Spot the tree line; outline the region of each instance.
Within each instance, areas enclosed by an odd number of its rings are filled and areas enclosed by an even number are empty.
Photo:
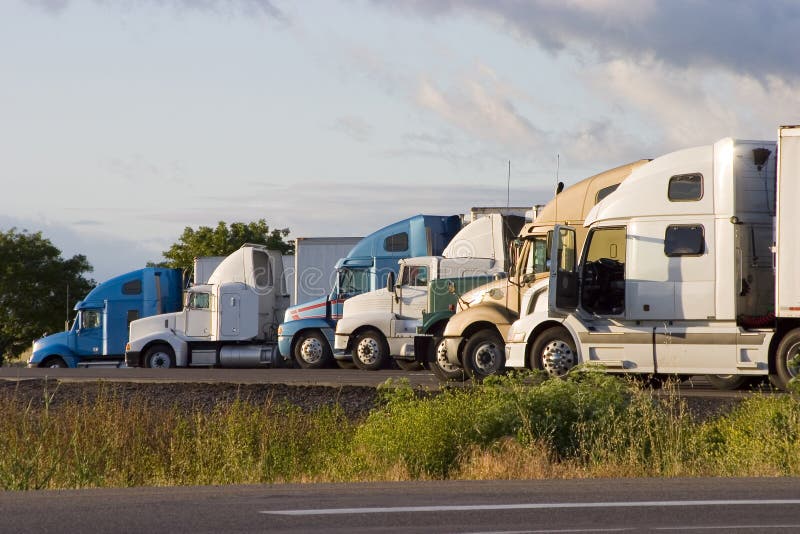
[[[12,229],[0,232],[0,364],[7,357],[17,357],[30,347],[33,341],[44,334],[57,332],[65,328],[65,318],[72,315],[73,308],[98,282],[89,277],[94,269],[84,254],[78,254],[64,259],[60,250],[40,232]],[[285,254],[293,254],[293,243],[283,240],[289,235],[289,228],[271,229],[263,218],[249,223],[236,222],[227,224],[221,220],[215,227],[201,226],[197,228],[186,227],[175,243],[162,253],[164,260],[158,263],[148,262],[149,266],[160,266],[191,270],[195,256],[226,256],[246,243],[261,244]]]

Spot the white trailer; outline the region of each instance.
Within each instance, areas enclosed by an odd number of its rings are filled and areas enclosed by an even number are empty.
[[[778,142],[724,139],[712,145],[667,154],[635,170],[616,192],[597,205],[585,220],[589,231],[580,262],[576,262],[574,228],[558,225],[553,242],[550,280],[533,286],[526,294],[527,304],[522,307],[534,311],[512,324],[506,339],[506,366],[540,368],[559,376],[580,363],[597,363],[611,372],[668,375],[768,376],[781,389],[800,371],[800,281],[796,275],[800,249],[796,232],[800,219],[796,204],[800,194],[800,126],[780,127]]]
[[[294,240],[295,252],[292,265],[287,265],[286,274],[292,296],[291,305],[300,304],[329,295],[334,284],[336,276],[335,267],[337,261],[341,258],[345,257],[362,238],[358,237],[321,237],[307,238],[299,237]]]

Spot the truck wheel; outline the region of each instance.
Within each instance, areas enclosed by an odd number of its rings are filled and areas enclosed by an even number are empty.
[[[144,359],[146,368],[170,368],[175,367],[175,361],[173,351],[168,345],[163,344],[159,344],[151,347],[146,351]]]
[[[789,382],[800,374],[800,329],[795,329],[787,334],[781,341],[776,351],[774,365],[775,373],[769,376],[770,382],[779,389],[786,390]]]
[[[464,347],[463,359],[464,369],[474,381],[481,381],[488,376],[502,371],[505,365],[505,345],[498,333],[490,330],[482,330],[470,337]]]
[[[59,356],[51,356],[42,363],[39,367],[48,368],[66,368],[68,367],[65,361]]]
[[[577,353],[571,335],[564,328],[554,327],[546,330],[538,337],[532,346],[529,356],[532,368],[544,370],[551,376],[559,377],[564,375],[578,363]]]
[[[706,378],[713,387],[718,390],[728,390],[726,391],[742,389],[752,383],[753,377],[745,375],[707,375]]]
[[[415,360],[410,360],[396,359],[395,361],[400,369],[404,371],[411,372],[423,370],[421,364]]]
[[[294,359],[301,368],[308,369],[317,369],[328,366],[333,358],[331,350],[327,341],[321,333],[317,331],[311,331],[301,333],[294,347]]]
[[[358,368],[365,370],[378,370],[383,368],[389,363],[389,352],[388,345],[381,333],[371,329],[361,333],[356,337],[352,354],[353,361]]]
[[[469,378],[465,371],[462,367],[451,364],[447,359],[446,350],[446,345],[443,338],[439,337],[434,337],[433,342],[434,357],[430,363],[430,367],[437,378],[441,381],[464,381]]]

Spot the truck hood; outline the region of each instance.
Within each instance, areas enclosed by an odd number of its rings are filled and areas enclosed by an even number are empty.
[[[394,295],[389,292],[385,287],[377,290],[365,293],[349,298],[344,302],[343,313],[343,317],[347,318],[352,315],[369,311],[369,312],[392,311]]]
[[[44,336],[34,341],[33,348],[34,352],[56,345],[62,345],[67,346],[69,341],[69,332],[64,331],[53,334]]]
[[[327,307],[328,297],[322,297],[315,300],[310,301],[303,304],[293,306],[288,308],[285,313],[284,322],[288,322],[296,320],[314,318],[327,318]]]
[[[175,329],[178,317],[183,315],[183,312],[162,314],[136,320],[130,323],[130,340],[134,340],[161,329]]]

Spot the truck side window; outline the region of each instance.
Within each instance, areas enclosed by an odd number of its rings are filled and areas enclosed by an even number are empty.
[[[405,231],[400,233],[394,234],[386,238],[384,243],[384,247],[387,252],[403,252],[408,250],[409,242],[408,235]]]
[[[597,192],[595,200],[595,204],[599,203],[602,200],[612,193],[618,188],[620,184],[614,184],[601,189]]]
[[[96,328],[101,327],[101,316],[99,311],[93,310],[83,310],[81,317],[81,328],[85,329]]]
[[[210,295],[207,293],[190,293],[188,304],[188,308],[201,309],[206,309],[210,307],[209,305]]]
[[[691,255],[700,255],[704,253],[704,228],[699,225],[672,225],[667,227],[665,234],[664,249],[665,256],[671,257]]]
[[[409,271],[410,273],[410,285],[415,286],[419,286],[423,287],[427,286],[428,280],[428,271],[427,267],[423,266],[416,266],[414,267],[410,267]]]
[[[125,295],[137,295],[141,294],[142,290],[142,282],[139,278],[125,283],[122,287],[122,293]]]
[[[699,173],[691,173],[672,176],[669,181],[668,190],[668,197],[670,201],[696,201],[701,199],[703,195],[703,176]]]

